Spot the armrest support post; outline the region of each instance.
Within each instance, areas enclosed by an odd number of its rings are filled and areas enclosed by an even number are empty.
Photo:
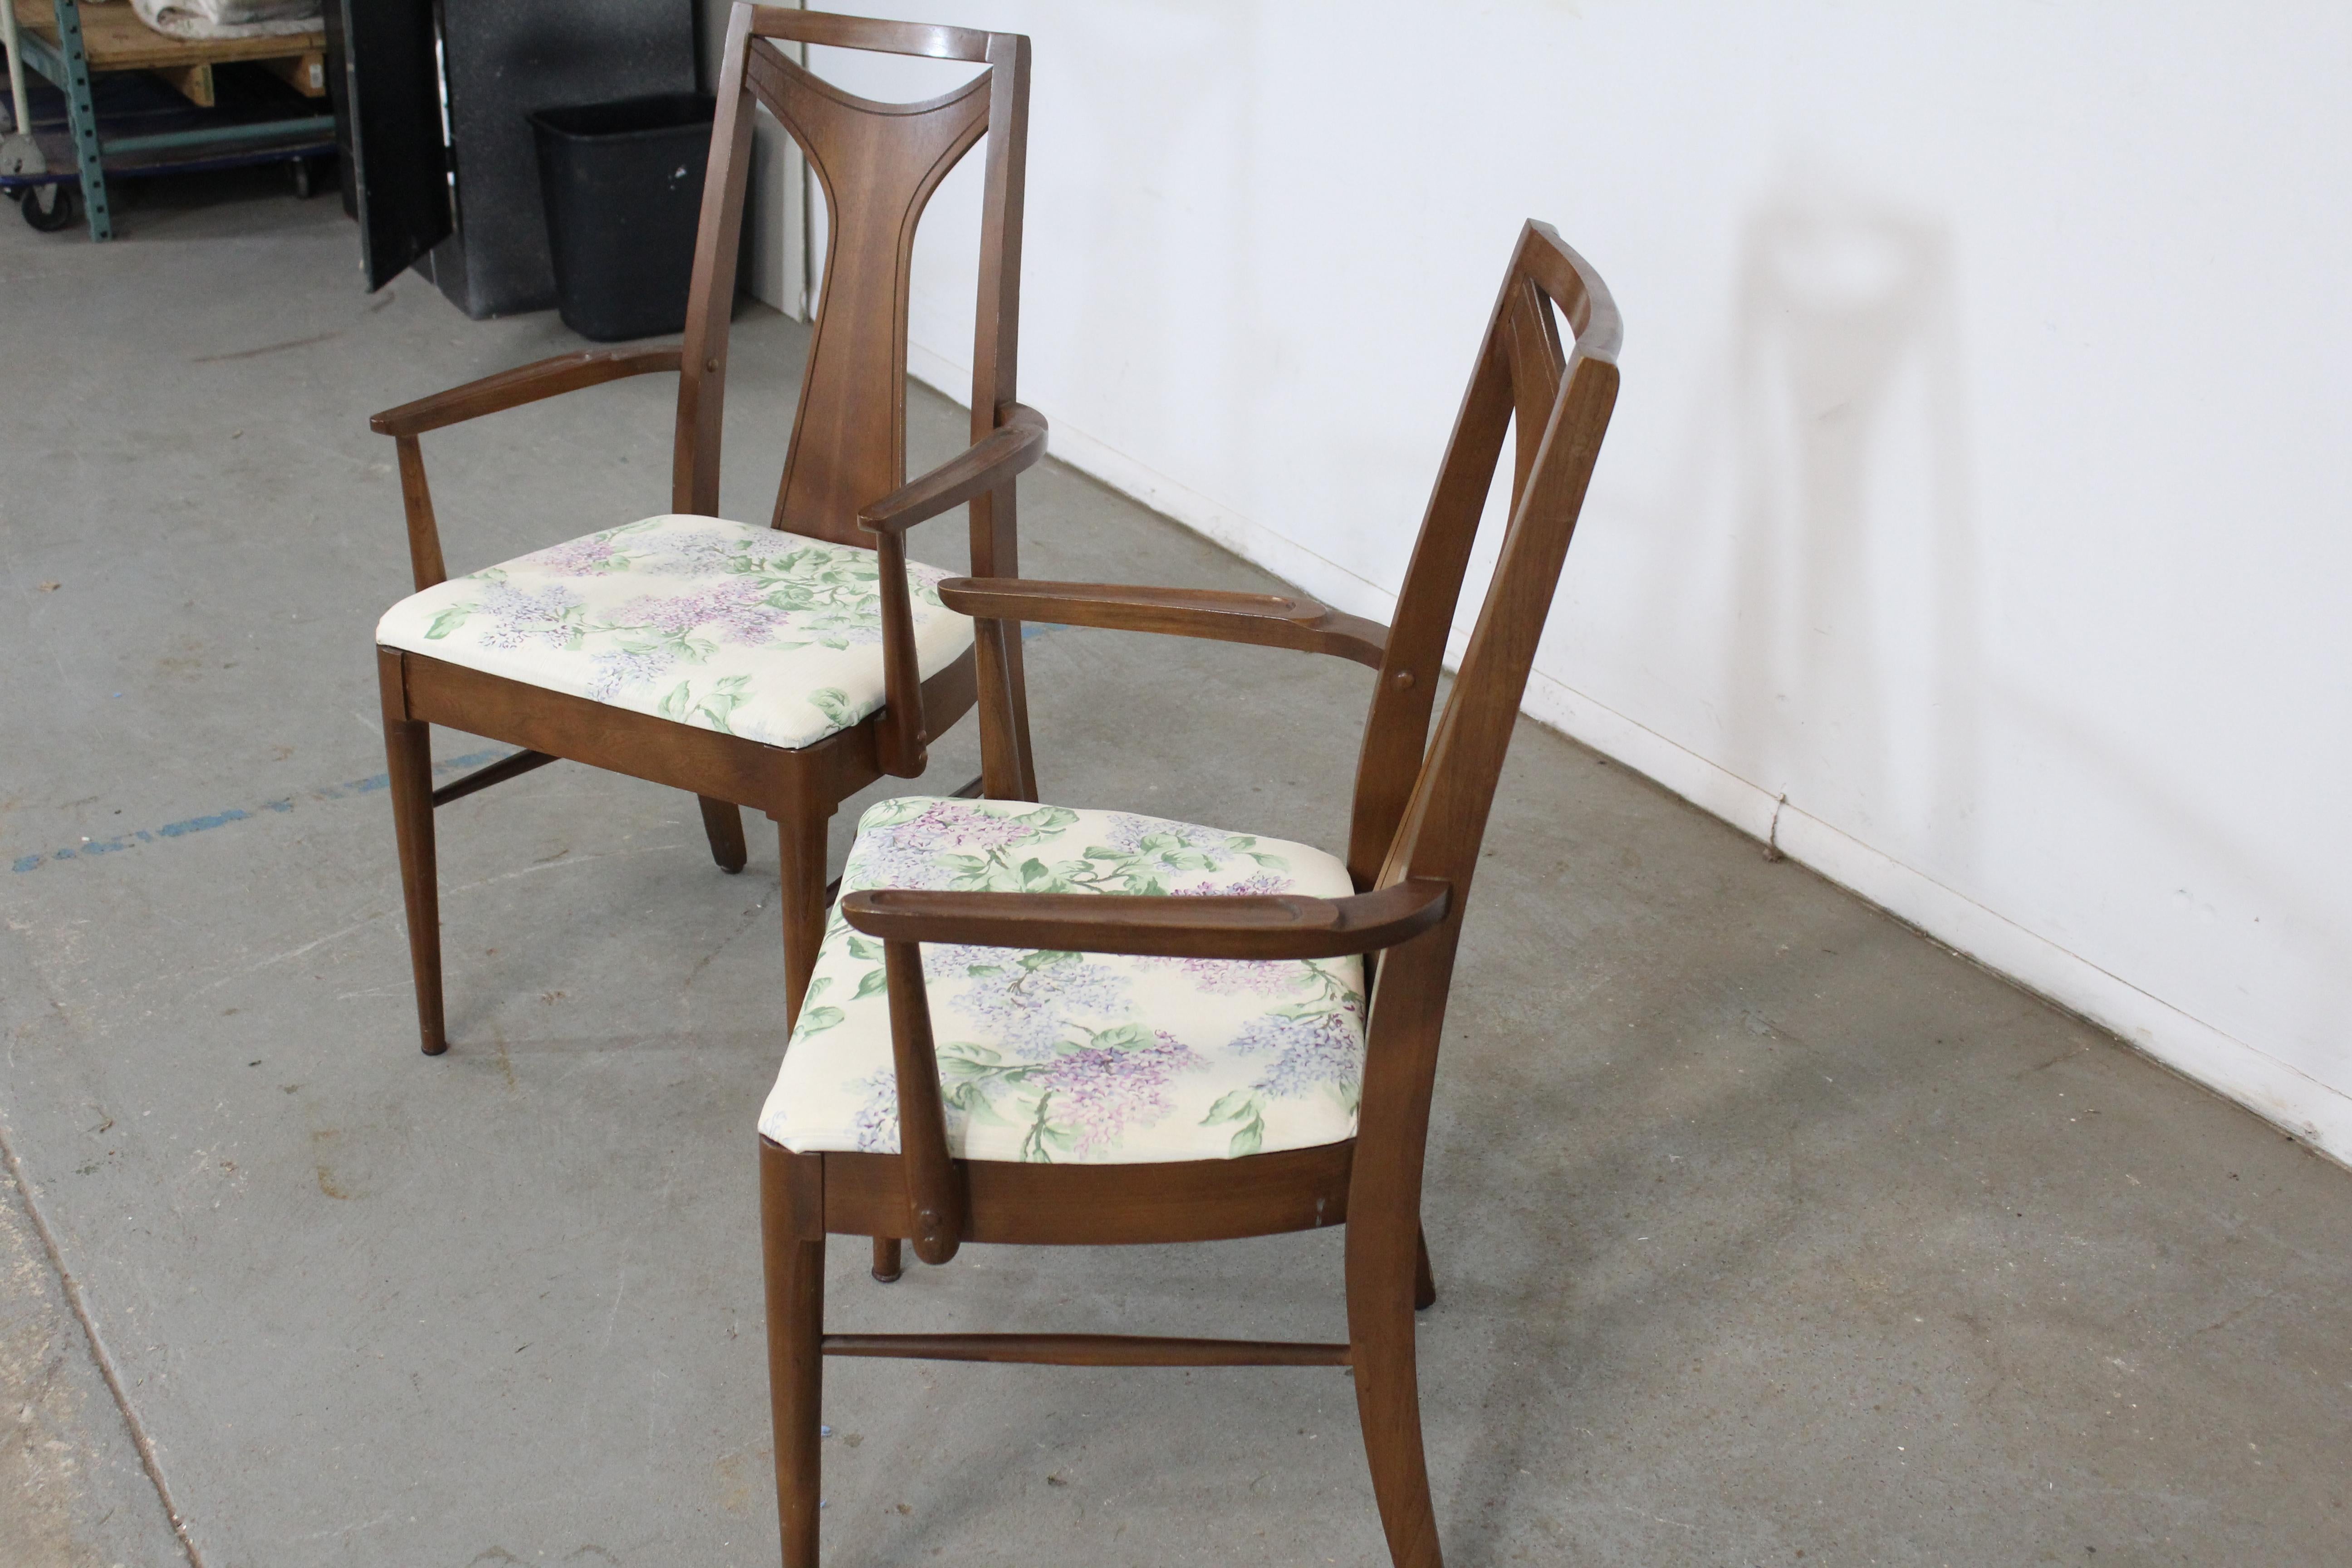
[[[898,1105],[901,1161],[913,1222],[913,1246],[919,1258],[934,1266],[950,1262],[959,1250],[965,1226],[966,1201],[962,1176],[949,1153],[942,1099],[919,945],[909,941],[885,943],[885,964],[892,1021],[894,1061]]]
[[[1045,454],[1047,426],[1043,416],[1019,404],[1004,405],[999,427],[949,461],[859,510],[858,527],[876,537],[885,668],[886,707],[878,735],[883,770],[898,777],[917,777],[927,764],[928,727],[922,707],[920,673],[914,637],[912,606],[906,576],[905,533],[919,523],[1004,488]]]
[[[415,436],[396,437],[396,451],[415,591],[421,592],[447,579],[420,446]]]
[[[927,767],[928,723],[924,713],[903,533],[894,531],[877,533],[875,544],[881,597],[886,710],[879,729],[880,763],[886,773],[903,778],[918,777]]]

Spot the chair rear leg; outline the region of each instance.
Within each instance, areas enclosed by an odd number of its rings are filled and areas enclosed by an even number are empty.
[[[741,872],[748,860],[748,849],[740,808],[732,803],[708,796],[698,796],[703,822],[714,861],[721,870],[731,875]]]
[[[1396,1568],[1443,1568],[1428,1482],[1418,1401],[1414,1315],[1416,1247],[1403,1244],[1403,1226],[1391,1237],[1361,1231],[1351,1221],[1348,1238],[1347,1298],[1355,1385],[1367,1456],[1386,1539]]]
[[[768,1351],[779,1519],[783,1568],[817,1568],[821,1497],[821,1399],[824,1252],[821,1165],[817,1157],[793,1155],[762,1146],[761,1215],[766,1288]]]
[[[872,1278],[878,1282],[890,1283],[899,1279],[903,1271],[903,1254],[901,1238],[877,1237],[872,1238]]]
[[[406,917],[421,1045],[425,1055],[440,1055],[446,1050],[441,946],[437,903],[437,876],[428,724],[403,718],[397,662],[385,669],[384,721],[388,770]]]

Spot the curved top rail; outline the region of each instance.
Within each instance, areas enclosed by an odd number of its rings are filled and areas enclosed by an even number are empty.
[[[870,100],[850,91],[803,67],[772,46],[761,58],[761,70],[770,74],[764,79],[756,73],[747,72],[747,79],[772,112],[782,113],[769,97],[774,90],[775,73],[791,79],[795,86],[828,99],[840,106],[866,114],[883,116],[922,116],[948,107],[977,92],[989,91],[992,79],[986,71],[930,99],[918,101],[891,101]]]
[[[1520,262],[1566,314],[1575,333],[1577,352],[1580,356],[1613,363],[1622,344],[1622,318],[1605,281],[1589,261],[1565,243],[1553,226],[1532,218],[1525,226]]]
[[[986,64],[992,42],[1009,36],[958,26],[878,20],[738,1],[738,8],[751,11],[751,31],[756,36],[782,38],[796,42]]]

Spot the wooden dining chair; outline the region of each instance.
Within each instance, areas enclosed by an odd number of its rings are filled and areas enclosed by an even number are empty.
[[[982,630],[939,601],[940,571],[907,561],[906,531],[968,502],[973,571],[1016,575],[1015,478],[1045,452],[1046,421],[1014,399],[1030,43],[1025,37],[736,4],[728,28],[683,345],[587,351],[541,361],[375,415],[372,427],[396,439],[416,592],[384,615],[376,633],[389,772],[424,1051],[446,1050],[433,809],[562,757],[693,792],[719,868],[740,872],[747,854],[739,806],[758,808],[779,825],[786,1006],[796,1014],[824,928],[827,826],[839,804],[882,775],[919,776],[930,741],[990,691],[987,790],[1013,799],[1034,793],[1018,626],[1001,620]],[[448,580],[418,442],[425,432],[560,394],[646,372],[678,374],[671,510]],[[718,519],[722,398],[755,100],[771,110],[803,148],[824,192],[830,221],[823,282],[780,490],[766,528]],[[924,207],[942,179],[984,134],[987,142],[969,449],[909,483],[905,473],[907,321],[912,242]],[[850,95],[795,64],[778,41],[967,61],[987,68],[964,85],[922,103],[880,103]],[[436,723],[524,747],[522,752],[434,789],[427,726]]]
[[[821,1357],[841,1355],[1124,1366],[1337,1365],[1351,1368],[1379,1510],[1396,1564],[1433,1568],[1441,1562],[1418,1419],[1413,1313],[1436,1299],[1420,1216],[1425,1139],[1450,975],[1499,769],[1616,394],[1619,317],[1601,278],[1547,226],[1529,223],[1511,259],[1389,628],[1293,596],[971,578],[942,583],[941,597],[988,627],[1025,618],[1329,653],[1378,668],[1345,858],[1245,833],[1000,798],[887,801],[865,814],[810,992],[760,1123],[769,1352],[783,1563],[807,1568],[817,1559]],[[1109,1245],[1204,1241],[1318,1228],[1346,1223],[1346,1341],[1318,1343],[1030,1332],[885,1334],[824,1331],[822,1276],[828,1233],[910,1238],[919,1258],[943,1264],[966,1242]],[[1507,428],[1517,423],[1512,498],[1498,563],[1433,741],[1429,723],[1445,645]],[[1564,353],[1553,308],[1575,334]]]

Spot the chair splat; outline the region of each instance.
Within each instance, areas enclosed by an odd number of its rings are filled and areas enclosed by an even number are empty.
[[[939,184],[989,128],[992,75],[986,71],[950,92],[921,103],[890,104],[858,98],[808,72],[763,38],[751,44],[745,85],[800,142],[827,203],[828,226],[822,289],[794,430],[772,521],[775,527],[845,542],[869,543],[851,521],[861,509],[897,489],[905,480],[905,366],[912,244],[920,216]],[[887,438],[873,413],[888,408]]]

